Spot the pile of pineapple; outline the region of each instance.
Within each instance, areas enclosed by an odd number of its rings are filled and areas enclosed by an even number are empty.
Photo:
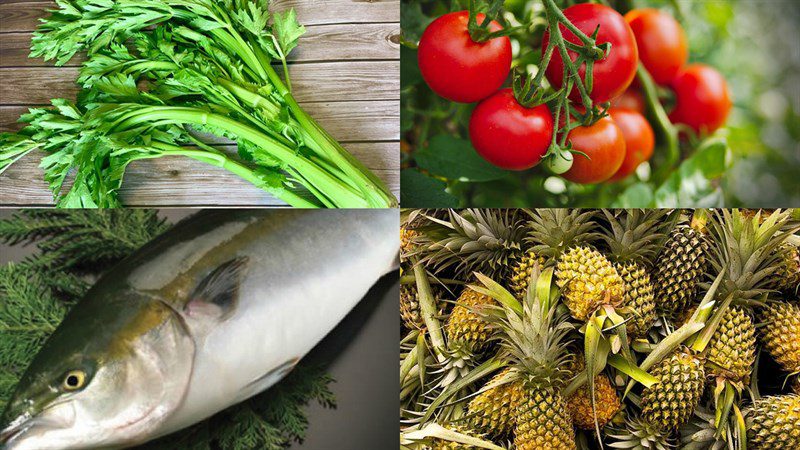
[[[401,338],[400,351],[401,448],[412,450],[628,448],[632,449],[800,449],[800,210],[706,210],[471,209],[467,210],[404,210],[401,227]]]

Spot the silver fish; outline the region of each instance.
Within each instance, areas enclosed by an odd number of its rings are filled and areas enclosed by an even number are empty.
[[[398,210],[258,210],[236,211],[204,211],[182,222],[110,270],[70,312],[30,364],[4,414],[5,427],[0,435],[3,450],[28,450],[122,448],[137,445],[187,427],[269,388],[286,375],[358,302],[378,279],[396,268],[399,248]]]

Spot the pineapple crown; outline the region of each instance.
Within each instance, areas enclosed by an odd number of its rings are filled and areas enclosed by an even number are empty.
[[[793,228],[786,227],[791,213],[779,210],[762,219],[760,211],[753,214],[744,214],[738,210],[719,210],[714,213],[711,223],[714,244],[712,245],[714,257],[710,263],[718,274],[724,266],[726,270],[725,277],[718,292],[723,297],[732,294],[738,299],[745,301],[754,299],[769,290],[770,277],[778,268],[780,253],[778,249],[790,235],[797,231],[797,227]]]
[[[593,219],[595,214],[593,210],[571,209],[549,208],[548,209],[526,210],[531,219],[527,224],[528,231],[525,240],[535,254],[554,261],[569,249],[577,245],[593,242],[601,236],[595,230],[595,225]]]
[[[628,417],[623,428],[613,427],[609,429],[608,436],[617,441],[610,446],[614,448],[644,449],[655,450],[671,450],[675,448],[670,440],[670,436],[664,433],[644,420],[638,417]]]
[[[673,211],[662,209],[648,210],[634,209],[612,211],[606,210],[602,211],[606,219],[606,224],[603,228],[604,232],[600,237],[605,243],[608,248],[610,257],[616,262],[636,261],[648,265],[652,265],[652,260],[668,237],[668,230],[672,229],[679,215]]]
[[[549,298],[543,299],[537,294],[540,271],[539,265],[535,264],[531,274],[529,286],[521,304],[516,301],[511,293],[495,283],[492,296],[500,302],[501,306],[491,306],[482,314],[485,320],[498,330],[494,338],[500,340],[502,349],[508,354],[511,365],[517,369],[518,376],[525,381],[537,385],[545,384],[558,386],[563,385],[570,375],[569,358],[565,351],[568,345],[567,337],[574,328],[565,318],[565,312],[553,305]]]
[[[518,210],[480,209],[468,209],[458,212],[450,209],[447,220],[428,218],[434,226],[425,230],[418,241],[426,253],[422,261],[439,271],[453,269],[460,275],[464,275],[479,272],[495,277],[504,276],[512,262],[521,254],[522,240],[524,235],[523,223]]]

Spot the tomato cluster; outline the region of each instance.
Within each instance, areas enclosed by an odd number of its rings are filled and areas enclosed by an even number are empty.
[[[559,161],[550,161],[551,150],[560,135],[553,135],[564,124],[555,124],[551,109],[546,103],[529,107],[522,104],[511,89],[501,89],[510,74],[512,62],[511,41],[506,35],[475,41],[470,32],[468,10],[445,14],[431,23],[422,35],[418,50],[418,64],[424,80],[435,93],[454,102],[468,103],[479,102],[473,111],[469,124],[470,139],[477,152],[490,163],[507,170],[525,170],[537,165],[547,155],[550,168],[567,180],[587,184],[621,180],[631,175],[640,164],[651,159],[655,144],[654,132],[644,115],[646,110],[645,100],[634,77],[640,61],[655,83],[674,92],[675,105],[669,115],[671,122],[684,125],[699,133],[711,133],[723,125],[731,108],[730,95],[724,78],[712,68],[698,64],[688,65],[688,42],[682,27],[671,15],[656,9],[635,9],[623,16],[610,7],[592,3],[584,3],[565,8],[563,16],[585,35],[594,37],[596,48],[610,49],[601,54],[593,54],[591,82],[587,82],[587,65],[575,48],[567,47],[566,52],[586,88],[585,93],[594,104],[610,104],[608,115],[588,125],[577,126],[567,131],[566,140],[574,156],[562,151]],[[559,90],[564,84],[565,64],[560,50],[555,48],[544,71],[552,86]],[[563,23],[559,22],[561,38],[569,44],[582,45],[581,39]],[[567,95],[579,110],[583,99],[579,88],[575,84]],[[551,38],[549,29],[542,38],[542,55],[547,51]],[[486,31],[495,32],[502,30],[500,23],[491,20]],[[478,24],[485,20],[484,14],[477,14]]]

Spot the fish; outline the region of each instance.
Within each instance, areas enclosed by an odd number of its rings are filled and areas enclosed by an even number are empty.
[[[65,317],[28,366],[3,414],[0,448],[7,450],[115,449],[135,446],[188,427],[265,390],[277,383],[347,315],[381,277],[398,272],[399,210],[255,210],[217,210],[200,212],[181,222],[107,271]]]

